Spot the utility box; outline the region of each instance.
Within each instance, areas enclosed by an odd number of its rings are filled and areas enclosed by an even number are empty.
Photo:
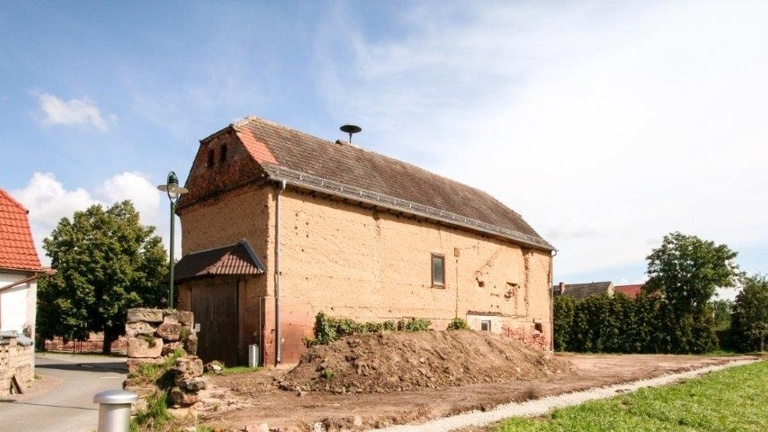
[[[260,366],[259,346],[255,344],[250,344],[248,351],[248,367],[255,367]]]

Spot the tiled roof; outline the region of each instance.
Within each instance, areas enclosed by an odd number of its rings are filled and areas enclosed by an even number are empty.
[[[554,249],[521,216],[485,192],[430,172],[416,166],[345,143],[334,143],[256,117],[249,117],[232,125],[241,141],[271,179],[285,180],[290,184],[442,222],[505,237],[521,243],[547,250]]]
[[[197,277],[217,275],[255,275],[264,273],[265,269],[263,263],[255,254],[247,240],[244,239],[235,244],[213,249],[189,254],[183,257],[174,267],[174,281],[180,281]]]
[[[27,216],[27,210],[4,190],[0,188],[0,269],[23,270],[30,270],[39,271],[42,267],[36,251]]]
[[[629,285],[621,285],[613,287],[616,293],[622,293],[630,298],[635,298],[640,295],[641,291],[645,284],[633,284]]]
[[[605,294],[612,295],[614,291],[612,282],[608,281],[609,282],[596,282],[572,284],[564,284],[564,292],[561,293],[558,285],[554,285],[552,288],[555,295],[563,295],[582,299],[594,295],[600,295]]]

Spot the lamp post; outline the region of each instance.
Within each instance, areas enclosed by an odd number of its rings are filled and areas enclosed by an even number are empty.
[[[173,310],[174,294],[174,223],[175,207],[181,195],[188,192],[186,188],[179,186],[178,178],[172,170],[168,175],[166,184],[156,186],[161,192],[166,192],[170,202],[170,247],[169,270],[169,308]]]

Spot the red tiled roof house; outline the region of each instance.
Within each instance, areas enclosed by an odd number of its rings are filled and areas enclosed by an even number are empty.
[[[26,332],[33,339],[34,333],[36,310],[36,278],[43,269],[36,251],[27,216],[28,211],[4,190],[0,189],[0,331],[11,331]]]
[[[4,190],[0,188],[0,396],[5,396],[13,387],[20,391],[23,384],[34,377],[34,348],[33,344],[36,314],[37,277],[43,271],[35,248],[27,216],[27,210]]]
[[[312,336],[315,315],[320,312],[361,321],[384,321],[414,317],[431,319],[434,329],[443,330],[454,317],[465,318],[472,328],[500,333],[548,346],[551,339],[551,246],[520,215],[486,193],[406,163],[340,141],[330,142],[253,116],[230,125],[202,140],[185,185],[190,192],[182,197],[176,209],[181,219],[183,257],[176,267],[180,307],[192,310],[200,327],[199,355],[206,361],[216,358],[228,364],[242,364],[253,354],[261,364],[296,363],[304,349],[303,338]]]

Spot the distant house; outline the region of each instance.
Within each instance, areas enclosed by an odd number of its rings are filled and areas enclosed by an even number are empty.
[[[27,215],[28,211],[4,190],[0,188],[0,331],[16,331],[21,334],[26,334],[29,338],[34,339],[36,312],[37,278],[43,271],[32,236]]]
[[[621,293],[625,295],[630,298],[635,298],[639,296],[645,284],[632,284],[630,285],[623,285],[615,286],[614,289],[616,293]]]
[[[604,282],[592,282],[588,283],[566,284],[562,282],[557,285],[552,286],[553,296],[566,296],[583,299],[593,295],[601,295],[605,294],[612,296],[615,290],[613,283],[609,281]]]
[[[190,192],[182,197],[176,209],[181,219],[183,256],[176,268],[180,308],[193,311],[200,327],[198,352],[204,360],[219,359],[228,364],[241,364],[257,358],[260,364],[296,363],[304,349],[303,338],[312,337],[315,315],[320,312],[361,321],[382,321],[418,317],[432,320],[434,329],[444,329],[454,317],[464,318],[475,330],[484,330],[547,346],[551,340],[551,247],[518,213],[484,192],[398,160],[340,141],[328,141],[258,118],[250,117],[232,124],[202,140],[185,185]]]

